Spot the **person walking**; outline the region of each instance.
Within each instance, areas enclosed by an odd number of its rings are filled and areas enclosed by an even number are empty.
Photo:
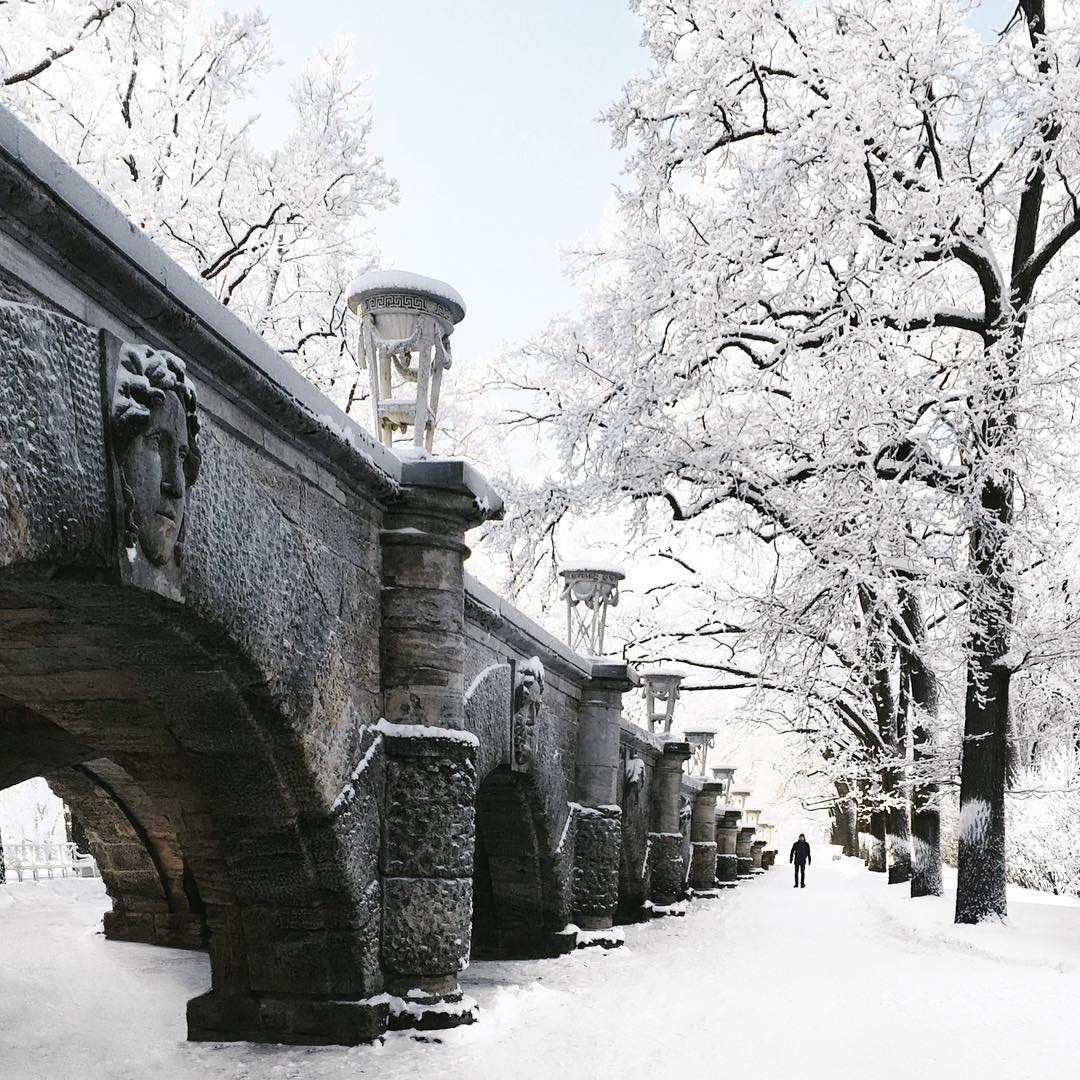
[[[806,840],[805,835],[800,833],[798,839],[792,846],[789,860],[794,866],[795,883],[793,887],[805,887],[805,873],[807,864],[811,862],[810,846]]]

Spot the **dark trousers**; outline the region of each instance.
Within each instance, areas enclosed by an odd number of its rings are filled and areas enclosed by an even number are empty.
[[[796,862],[794,865],[795,885],[805,887],[805,877],[806,863]]]

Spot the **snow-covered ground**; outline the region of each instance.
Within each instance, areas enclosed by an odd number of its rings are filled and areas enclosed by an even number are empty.
[[[6,1080],[142,1080],[155,1074],[173,1080],[311,1080],[371,1076],[384,1080],[517,1078],[652,1080],[724,1074],[750,1080],[868,1076],[878,1080],[972,1076],[1029,1080],[1075,1075],[1080,1007],[1080,903],[1015,891],[1008,926],[956,927],[951,924],[951,898],[911,901],[851,860],[829,864],[811,866],[806,890],[792,890],[785,866],[712,901],[697,901],[687,917],[627,928],[627,947],[609,952],[595,949],[557,960],[475,964],[466,975],[467,988],[483,1006],[481,1024],[421,1041],[401,1033],[377,1047],[307,1049],[184,1042],[184,1004],[208,985],[208,961],[199,954],[106,942],[96,931],[105,902],[100,881],[70,880],[0,887],[0,1075]]]

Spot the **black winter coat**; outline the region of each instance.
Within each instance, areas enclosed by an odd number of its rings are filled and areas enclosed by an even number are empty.
[[[811,863],[810,847],[807,841],[801,840],[794,843],[791,850],[789,862],[801,865]]]

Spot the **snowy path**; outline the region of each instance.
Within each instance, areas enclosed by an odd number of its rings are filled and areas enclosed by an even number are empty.
[[[610,953],[592,949],[561,960],[473,965],[466,982],[483,1007],[480,1025],[445,1035],[439,1045],[396,1034],[383,1046],[353,1049],[194,1045],[183,1042],[183,1002],[208,984],[207,960],[198,955],[107,942],[93,931],[103,903],[90,881],[0,888],[0,1074],[7,1080],[143,1080],[154,1073],[175,1080],[316,1080],[349,1077],[530,1080],[534,1077],[664,1080],[693,1073],[773,1080],[794,1071],[802,1078],[864,1076],[881,1080],[972,1076],[1029,1080],[1074,1075],[1080,1042],[1080,905],[1015,903],[1009,927],[953,928],[949,900],[910,901],[856,865],[811,867],[806,890],[793,890],[784,866],[713,901],[697,902],[688,917],[628,928],[628,947]]]

